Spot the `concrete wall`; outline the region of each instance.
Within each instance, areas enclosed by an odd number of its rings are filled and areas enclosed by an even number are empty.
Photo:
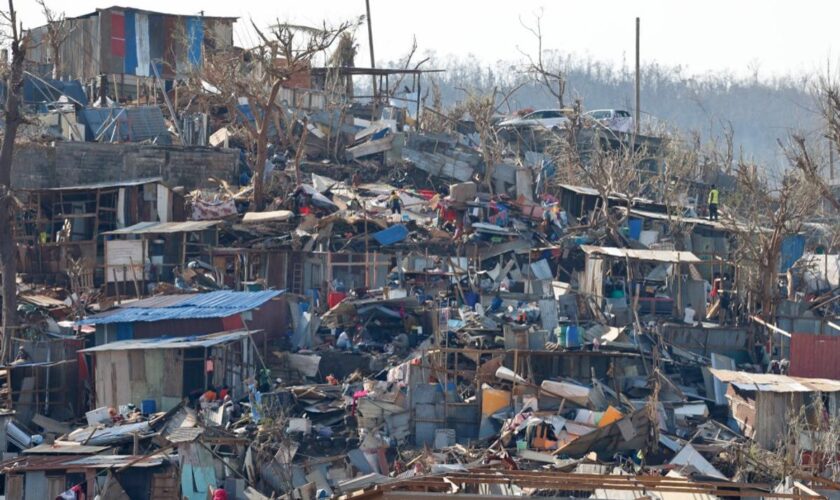
[[[159,176],[163,177],[165,182],[172,186],[184,186],[187,190],[207,185],[210,176],[233,182],[237,179],[238,152],[230,149],[218,149],[202,147],[166,146],[77,142],[56,142],[54,146],[31,144],[18,146],[15,152],[12,182],[14,189],[30,189],[60,187]]]

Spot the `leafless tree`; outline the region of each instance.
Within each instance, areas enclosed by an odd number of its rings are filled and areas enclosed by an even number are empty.
[[[772,319],[780,297],[778,285],[778,269],[783,241],[788,237],[799,233],[803,229],[803,224],[813,216],[819,203],[819,197],[813,196],[813,185],[800,173],[795,171],[789,172],[775,186],[761,175],[757,165],[740,162],[737,173],[737,189],[724,204],[726,211],[721,221],[732,233],[737,235],[737,247],[733,249],[734,263],[738,269],[739,283],[753,299],[746,301],[752,312],[758,312],[757,306],[761,306],[760,315],[767,320]]]
[[[63,73],[61,53],[61,49],[64,43],[73,30],[73,25],[67,20],[63,11],[59,12],[52,9],[48,6],[46,0],[36,0],[46,20],[47,24],[46,42],[49,47],[53,65],[52,78],[56,79],[60,79]]]
[[[426,57],[414,63],[413,60],[418,48],[416,37],[413,37],[411,46],[406,54],[401,61],[401,66],[403,70],[419,70],[421,66],[430,60],[430,57]],[[391,85],[391,86],[388,90],[388,95],[393,96],[404,90],[408,93],[414,91],[405,86],[403,88],[403,83],[405,74],[400,74]]]
[[[2,275],[2,326],[3,334],[0,352],[0,361],[6,362],[11,344],[12,332],[17,325],[16,292],[17,255],[14,230],[17,203],[11,186],[14,150],[18,129],[25,121],[20,109],[23,80],[23,68],[26,52],[26,35],[18,19],[13,0],[8,1],[8,11],[0,12],[0,17],[4,25],[5,37],[11,52],[11,62],[3,62],[3,72],[7,90],[3,113],[3,119],[5,123],[0,151],[0,271]]]
[[[331,26],[310,27],[278,22],[264,31],[251,22],[261,42],[257,47],[243,51],[236,49],[225,50],[206,54],[203,65],[197,69],[192,82],[197,86],[207,82],[214,88],[213,99],[231,110],[241,124],[251,145],[254,156],[254,210],[262,210],[264,206],[264,176],[271,127],[278,128],[276,138],[283,146],[290,147],[297,144],[292,138],[297,117],[289,116],[286,112],[278,113],[278,95],[282,86],[297,74],[308,71],[315,56],[330,48],[342,35],[357,25],[358,21]],[[247,116],[238,105],[240,98],[246,98],[252,116]],[[295,156],[295,168],[297,173],[300,155]]]
[[[543,84],[549,93],[557,100],[559,108],[564,108],[564,97],[566,89],[566,73],[559,63],[554,68],[544,60],[543,37],[542,26],[541,22],[542,18],[542,12],[535,15],[535,21],[533,25],[528,25],[520,19],[520,24],[529,32],[533,35],[537,42],[537,48],[535,56],[520,50],[526,57],[528,61],[526,72],[531,75],[537,81]]]

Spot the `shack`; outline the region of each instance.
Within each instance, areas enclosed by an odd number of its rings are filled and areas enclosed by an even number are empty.
[[[42,415],[61,420],[70,420],[79,416],[85,404],[85,392],[78,382],[87,371],[83,363],[79,363],[77,352],[83,345],[83,340],[71,337],[43,335],[37,339],[12,339],[12,345],[16,354],[19,347],[26,352],[28,359],[24,361],[15,361],[0,368],[0,379],[6,386],[0,393],[0,399],[5,407],[16,409],[16,418],[21,422],[28,425],[36,415]]]
[[[183,269],[190,260],[206,258],[210,248],[218,244],[218,229],[219,221],[189,221],[185,222],[143,222],[121,229],[105,232],[104,259],[105,281],[111,285],[110,290],[123,296],[134,294],[138,296],[145,294],[146,284],[161,281],[173,282],[179,268]]]
[[[34,455],[33,454],[12,458],[0,463],[0,469],[5,477],[5,498],[11,500],[37,500],[49,498],[67,498],[61,494],[67,492],[73,496],[68,498],[146,498],[167,499],[178,498],[179,475],[177,469],[170,464],[166,456],[161,454],[150,456],[85,454],[85,449],[102,447],[76,446],[80,450],[75,454],[65,452]],[[84,493],[80,496],[69,492],[75,487]]]
[[[700,263],[700,259],[693,253],[682,251],[646,250],[580,245],[586,255],[585,268],[579,281],[581,291],[588,297],[597,301],[599,307],[606,307],[608,313],[620,319],[632,305],[641,314],[647,313],[669,315],[676,313],[690,302],[699,310],[705,305],[705,289],[703,281],[687,278],[681,265]]]
[[[255,292],[242,292],[224,290],[199,294],[161,295],[137,301],[124,303],[116,308],[90,317],[77,323],[79,325],[95,325],[95,345],[99,346],[110,342],[126,340],[154,339],[165,336],[186,337],[242,329],[259,329],[264,331],[266,341],[274,341],[286,334],[288,330],[288,308],[283,291],[270,290]]]
[[[41,189],[20,190],[20,196],[23,206],[16,233],[21,249],[21,272],[28,274],[34,280],[52,282],[62,279],[74,261],[79,262],[96,283],[101,283],[106,270],[101,259],[103,249],[102,234],[144,221],[167,223],[177,220],[184,220],[184,200],[158,177]]]
[[[630,218],[641,221],[639,233],[635,239],[647,246],[653,248],[662,243],[673,245],[679,243],[687,250],[699,257],[703,262],[696,265],[702,276],[711,282],[715,273],[723,274],[735,272],[729,264],[731,260],[732,241],[737,235],[737,225],[733,222],[724,223],[697,217],[680,216],[647,210],[631,209],[629,213]],[[678,224],[690,227],[690,237],[681,239],[677,243],[670,231],[671,224]]]
[[[86,81],[102,75],[108,75],[108,87],[117,87],[110,95],[135,98],[141,88],[152,83],[152,76],[167,80],[187,74],[193,66],[201,64],[205,51],[232,47],[235,17],[183,16],[117,6],[112,6],[66,20],[68,27],[67,40],[61,45],[60,56],[61,66],[58,78],[74,78]],[[45,73],[52,69],[51,54],[47,40],[49,25],[44,25],[31,30],[32,50],[28,55],[29,59],[42,67]]]
[[[194,337],[167,337],[113,342],[86,349],[81,352],[92,356],[96,407],[115,407],[133,402],[138,408],[143,404],[149,412],[149,402],[153,401],[155,411],[168,411],[178,405],[184,398],[197,391],[202,392],[211,386],[220,387],[227,385],[237,398],[245,394],[245,380],[256,375],[256,363],[257,355],[254,351],[262,334],[262,330],[238,330]]]
[[[791,421],[800,411],[804,411],[809,422],[820,422],[823,416],[814,414],[814,404],[817,399],[822,399],[823,408],[832,419],[840,415],[840,381],[824,379],[792,377],[784,375],[751,373],[717,369],[709,369],[719,383],[727,383],[726,397],[731,417],[736,421],[744,434],[766,449],[773,450],[777,448],[780,440],[787,436]]]

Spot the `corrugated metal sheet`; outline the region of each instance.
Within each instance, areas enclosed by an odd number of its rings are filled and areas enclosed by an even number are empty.
[[[155,456],[123,455],[95,455],[91,456],[77,455],[67,456],[45,455],[31,455],[23,457],[16,457],[0,463],[0,469],[4,472],[34,471],[41,470],[61,470],[71,468],[94,468],[145,467],[154,467],[164,464],[165,455],[160,454]]]
[[[813,377],[840,380],[840,336],[817,335],[802,333],[793,333],[790,342],[790,374],[799,377]]]
[[[581,245],[581,249],[586,253],[614,257],[645,261],[671,263],[698,263],[702,261],[691,252],[679,251],[653,250],[630,249],[624,248]]]
[[[141,106],[129,108],[87,108],[79,111],[80,122],[86,125],[87,136],[85,140],[94,141],[99,137],[99,142],[134,142],[153,141],[157,144],[167,145],[171,143],[171,137],[161,110],[159,106]]]
[[[171,338],[163,337],[148,339],[117,341],[78,351],[87,353],[109,351],[144,350],[167,349],[181,349],[199,347],[211,347],[217,345],[240,340],[254,333],[260,332],[262,330],[238,330],[240,331],[218,333],[195,337],[181,337]]]
[[[82,190],[91,190],[112,188],[137,186],[152,183],[163,183],[163,177],[149,177],[147,178],[143,178],[120,181],[109,181],[97,183],[70,186],[49,188],[34,190],[31,191],[59,191]]]
[[[256,308],[275,297],[280,295],[284,292],[273,290],[253,292],[241,292],[224,290],[200,294],[184,295],[183,299],[169,305],[144,307],[136,303],[131,306],[99,314],[78,322],[78,325],[147,322],[181,319],[216,318],[226,317]]]
[[[718,379],[724,382],[730,383],[746,391],[787,393],[798,392],[840,392],[840,380],[831,380],[820,378],[806,378],[772,374],[754,373],[717,369],[711,368],[710,372]]]
[[[127,235],[150,234],[162,234],[186,232],[201,231],[212,228],[220,223],[220,221],[188,221],[184,222],[169,222],[165,223],[157,222],[143,222],[124,228],[102,233],[106,235]]]

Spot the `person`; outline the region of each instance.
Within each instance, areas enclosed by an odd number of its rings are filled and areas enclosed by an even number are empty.
[[[391,209],[391,214],[401,214],[402,203],[400,198],[396,190],[393,190],[389,198],[389,202]]]
[[[713,184],[710,191],[708,196],[709,216],[709,220],[718,220],[718,212],[719,196],[719,192],[715,185]]]
[[[219,399],[220,399],[224,400],[226,396],[228,396],[230,392],[230,388],[225,384],[225,386],[224,384],[219,392]]]
[[[693,325],[696,313],[695,309],[694,309],[690,303],[685,307],[684,314],[684,320],[683,318],[684,323]]]

